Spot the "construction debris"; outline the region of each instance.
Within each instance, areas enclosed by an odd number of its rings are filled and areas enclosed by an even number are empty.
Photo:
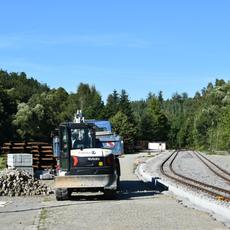
[[[0,172],[0,196],[24,196],[43,195],[47,195],[52,193],[52,190],[46,185],[45,184],[41,184],[40,181],[32,177],[32,175],[31,175],[26,172],[19,170],[14,170],[6,169]]]

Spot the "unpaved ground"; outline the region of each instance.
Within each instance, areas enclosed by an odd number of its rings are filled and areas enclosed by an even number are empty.
[[[140,182],[133,173],[134,162],[138,155],[127,155],[121,159],[121,169],[122,173],[121,192],[116,200],[104,200],[102,195],[95,196],[75,198],[69,201],[57,202],[54,196],[34,198],[6,198],[0,197],[0,201],[5,201],[10,202],[4,207],[0,208],[0,221],[1,225],[0,229],[63,229],[131,229],[215,229],[227,229],[222,223],[214,221],[208,214],[194,209],[184,207],[171,195],[163,194],[153,190],[149,184]]]

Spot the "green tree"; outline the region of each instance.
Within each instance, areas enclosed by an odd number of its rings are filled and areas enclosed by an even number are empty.
[[[214,148],[217,150],[230,150],[230,105],[226,106],[228,107],[223,107],[221,111],[217,126],[216,130],[213,130],[214,134],[214,141],[215,139]]]
[[[225,85],[225,81],[222,79],[216,79],[215,84],[215,86],[221,86]]]
[[[213,149],[213,140],[214,142],[213,132],[210,133],[210,131],[214,129],[217,125],[218,117],[218,110],[216,106],[213,106],[206,109],[205,108],[199,111],[196,115],[194,121],[194,127],[193,136],[195,144],[196,147],[202,149],[206,149],[210,148]]]
[[[160,103],[158,99],[155,95],[149,94],[149,96],[147,100],[147,106],[143,114],[141,121],[141,126],[142,138],[143,140],[154,141],[168,141],[169,124],[168,120],[166,116],[161,109]]]
[[[110,120],[112,124],[113,130],[123,138],[124,142],[124,144],[125,152],[129,152],[133,150],[136,133],[136,129],[132,123],[130,123],[128,118],[125,114],[120,111],[116,113]]]
[[[91,88],[88,84],[80,83],[80,84],[78,87],[75,99],[76,99],[76,104],[75,112],[75,114],[78,109],[81,109],[87,119],[100,119],[103,117],[104,105],[100,93],[96,90],[95,86],[91,86]]]
[[[129,99],[129,97],[126,91],[124,89],[122,90],[121,91],[119,103],[119,111],[120,111],[126,115],[130,123],[135,124],[134,114],[133,113],[131,103]]]
[[[15,130],[11,128],[11,123],[13,118],[13,114],[16,113],[16,104],[14,100],[10,97],[6,91],[6,89],[5,91],[1,85],[0,86],[0,143],[1,145],[3,141],[5,141],[11,137],[15,137],[14,134],[14,132]]]
[[[109,119],[109,118],[113,116],[119,111],[119,107],[120,99],[119,95],[115,89],[111,95],[110,93],[108,97],[107,98],[107,102],[105,106],[105,118]]]
[[[160,104],[161,108],[162,106],[164,101],[163,97],[163,93],[161,90],[158,94],[158,100]]]
[[[18,106],[18,111],[15,116],[13,123],[17,128],[17,131],[21,138],[21,139],[34,140],[49,140],[51,131],[52,131],[63,121],[64,121],[67,116],[64,111],[68,95],[62,87],[58,89],[47,92],[43,92],[42,94],[34,94],[27,103],[20,103]]]
[[[7,73],[6,71],[0,70],[0,83],[5,90],[7,90],[8,93],[17,103],[18,104],[22,102],[27,102],[33,94],[38,93],[46,92],[50,90],[49,89],[47,85],[39,83],[38,81],[32,78],[28,78],[26,74],[24,72],[20,73],[16,73],[12,72],[13,73]]]
[[[147,106],[147,104],[145,100],[138,100],[140,101],[135,101],[131,102],[131,105],[135,121],[135,125],[137,130],[137,137],[136,135],[137,140],[145,140],[145,138],[143,138],[142,131],[142,126],[141,128],[142,122],[142,120],[146,120],[142,117],[144,116],[144,112]]]
[[[177,143],[176,141],[177,145],[176,147],[183,148],[189,148],[193,147],[193,142],[194,144],[192,132],[193,128],[193,117],[189,117],[188,119],[183,118],[181,124],[180,122],[180,127],[176,137]]]

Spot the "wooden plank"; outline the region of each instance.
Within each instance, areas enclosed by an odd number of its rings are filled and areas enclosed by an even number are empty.
[[[50,163],[55,161],[51,158],[47,158],[43,159],[44,158],[40,159],[40,162],[43,163]]]
[[[38,158],[33,157],[33,161],[40,161],[40,160],[39,156]]]
[[[27,144],[23,142],[16,142],[12,144],[14,145],[12,146],[25,146]]]
[[[41,149],[52,149],[52,146],[48,145],[50,146],[41,146]]]
[[[39,168],[39,165],[34,165],[33,163],[32,167],[35,168]]]
[[[12,149],[8,146],[4,146],[3,145],[2,150],[9,150]]]
[[[12,143],[4,143],[3,146],[12,146]]]
[[[39,150],[31,150],[31,153],[40,153]]]
[[[54,167],[50,165],[49,166],[43,165],[39,167],[44,169],[48,168],[46,169],[52,169]]]
[[[51,148],[50,150],[42,150],[39,152],[44,153],[52,153],[53,152]]]
[[[49,145],[49,143],[45,142],[27,142],[28,145]]]
[[[22,146],[12,146],[12,147],[13,150],[24,149],[22,150],[26,149]]]

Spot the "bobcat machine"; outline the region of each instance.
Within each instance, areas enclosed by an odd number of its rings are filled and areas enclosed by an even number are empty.
[[[61,123],[58,129],[58,134],[53,139],[53,150],[58,159],[57,174],[55,177],[55,192],[57,200],[65,200],[70,198],[72,192],[103,192],[107,198],[114,198],[118,190],[120,179],[120,167],[118,155],[113,153],[111,146],[111,140],[107,145],[105,144],[106,138],[103,139],[103,144],[100,138],[96,138],[96,130],[99,128],[92,122],[85,122],[80,110],[75,117],[74,122],[67,122]]]

